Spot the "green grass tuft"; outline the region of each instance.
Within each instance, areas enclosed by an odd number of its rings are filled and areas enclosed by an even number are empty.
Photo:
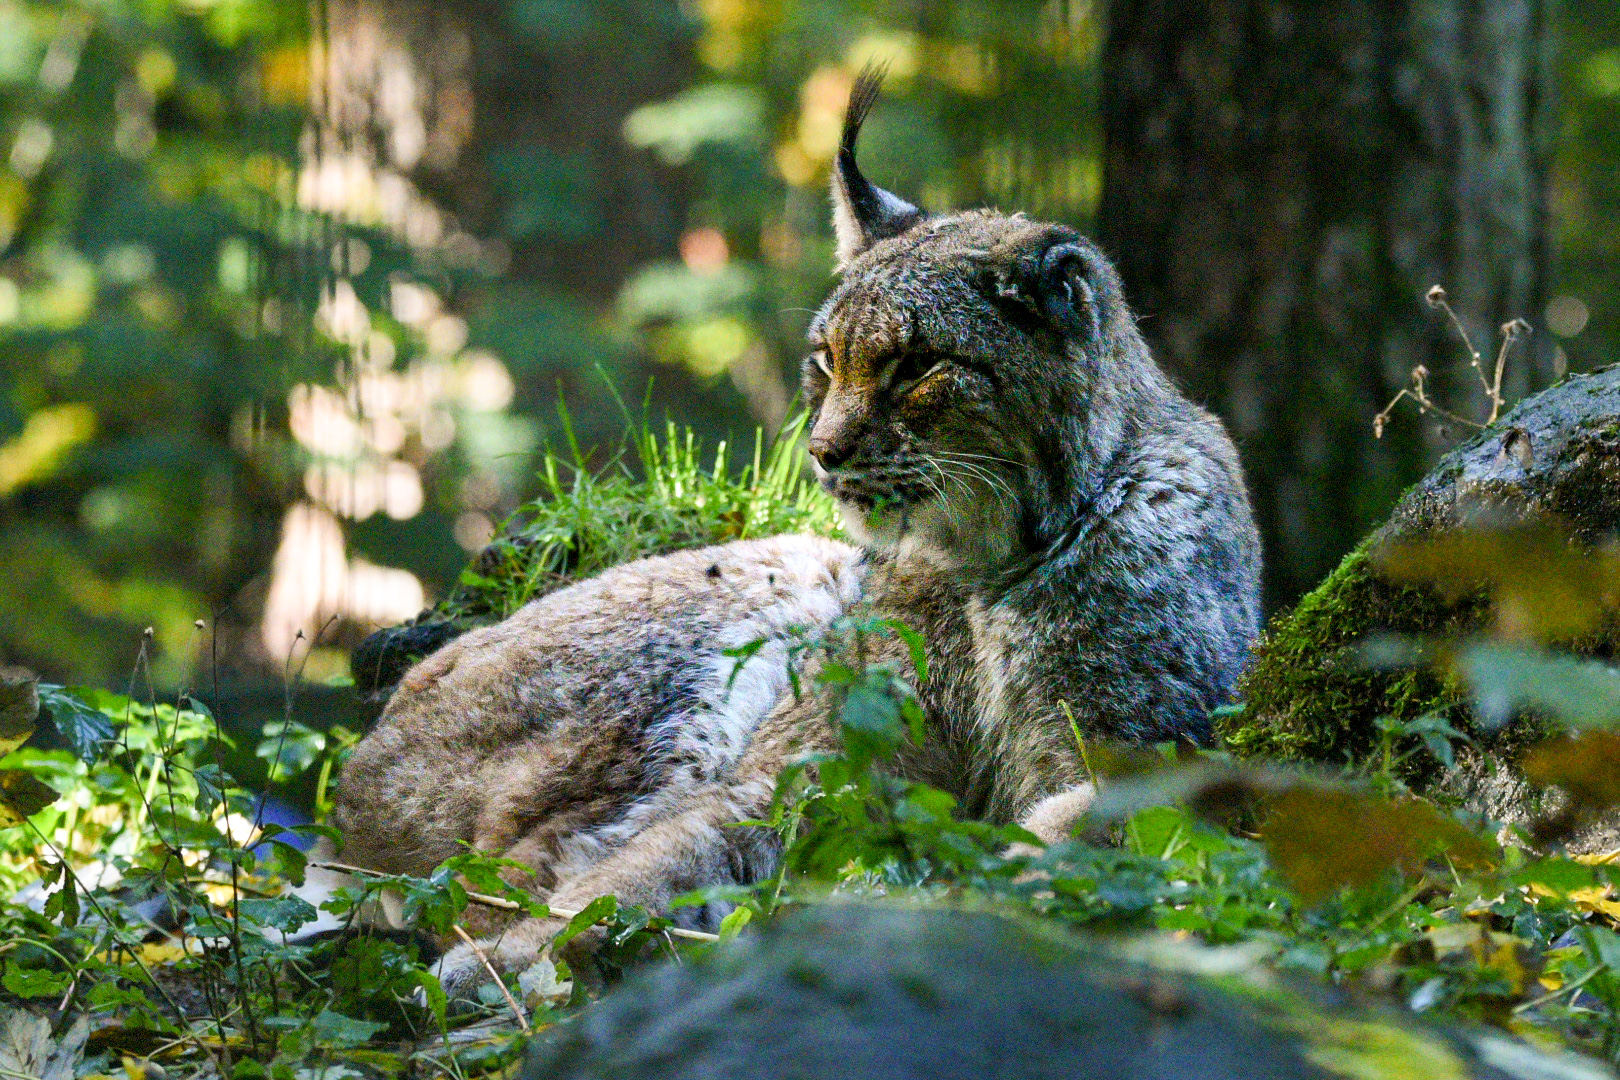
[[[710,454],[691,430],[667,421],[661,433],[645,422],[630,432],[605,467],[591,468],[563,411],[566,453],[548,447],[540,472],[542,493],[510,516],[497,537],[462,576],[460,588],[438,607],[440,614],[453,620],[503,619],[524,604],[573,580],[633,559],[739,539],[794,533],[839,536],[840,527],[834,506],[805,472],[801,441],[807,416],[799,414],[770,441],[756,428],[750,459],[735,473],[730,447],[723,441]]]

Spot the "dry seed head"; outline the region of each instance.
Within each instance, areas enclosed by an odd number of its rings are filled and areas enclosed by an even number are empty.
[[[1432,286],[1427,292],[1425,296],[1427,303],[1432,307],[1438,308],[1447,302],[1447,294],[1443,287],[1437,284]]]
[[[1501,335],[1511,341],[1530,333],[1532,329],[1529,323],[1522,318],[1516,317],[1503,324],[1500,328]]]

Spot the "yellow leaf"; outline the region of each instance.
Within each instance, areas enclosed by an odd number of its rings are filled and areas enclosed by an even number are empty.
[[[1620,848],[1612,852],[1577,855],[1573,857],[1575,861],[1588,865],[1606,865],[1613,864],[1620,860]]]
[[[0,667],[0,758],[5,756],[23,744],[33,733],[40,706],[37,688],[37,678],[23,669],[11,667]]]
[[[1620,734],[1609,731],[1589,731],[1577,736],[1556,738],[1539,743],[1526,752],[1521,763],[1526,777],[1536,784],[1561,786],[1586,806],[1603,807],[1620,803],[1620,746]]]
[[[7,769],[0,771],[0,829],[10,828],[22,825],[31,816],[53,803],[59,796],[56,791],[22,770]]]
[[[1390,871],[1415,873],[1429,860],[1443,856],[1456,866],[1484,865],[1492,856],[1487,844],[1429,804],[1413,798],[1389,800],[1355,792],[1300,787],[1276,797],[1262,831],[1268,855],[1284,879],[1309,904],[1343,889],[1367,885]]]
[[[187,957],[189,950],[171,941],[164,941],[144,944],[138,950],[141,960],[149,966],[175,963]]]
[[[190,955],[199,955],[203,950],[202,942],[189,938],[183,948],[176,939],[170,938],[160,941],[145,943],[132,950],[124,947],[97,952],[94,957],[104,962],[119,963],[132,956],[149,967],[161,966],[176,963]]]

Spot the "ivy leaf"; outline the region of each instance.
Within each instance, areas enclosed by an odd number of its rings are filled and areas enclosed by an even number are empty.
[[[29,817],[55,802],[60,794],[27,772],[19,769],[0,770],[0,830],[22,825]]]
[[[33,733],[40,706],[37,679],[30,673],[21,668],[0,668],[0,758],[5,756],[22,745]]]

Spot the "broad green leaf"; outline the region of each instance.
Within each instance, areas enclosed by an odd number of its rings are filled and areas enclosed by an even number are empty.
[[[57,728],[79,758],[87,763],[97,760],[106,744],[114,739],[114,720],[108,713],[86,701],[78,690],[55,685],[44,684],[39,687],[41,697]]]
[[[388,1027],[387,1023],[361,1020],[326,1009],[317,1014],[311,1023],[311,1031],[318,1044],[324,1046],[344,1048],[362,1046],[375,1035]]]
[[[60,998],[71,981],[71,976],[66,973],[58,973],[46,970],[25,968],[12,964],[6,966],[4,973],[0,978],[0,985],[8,992],[22,998]]]
[[[605,895],[592,900],[577,914],[571,918],[565,928],[554,940],[552,946],[554,952],[558,952],[577,936],[601,922],[611,918],[618,912],[617,899],[611,895]]]

